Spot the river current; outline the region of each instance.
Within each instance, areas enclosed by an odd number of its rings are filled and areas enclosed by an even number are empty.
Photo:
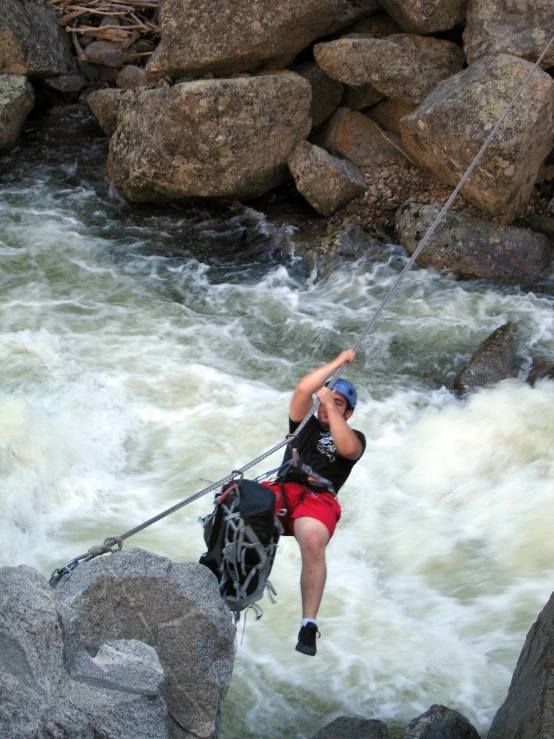
[[[0,566],[31,565],[44,575],[110,535],[121,534],[261,454],[284,437],[292,388],[304,373],[353,345],[400,272],[403,258],[350,263],[315,284],[296,259],[275,256],[269,221],[256,209],[192,208],[133,208],[123,203],[104,180],[107,142],[93,120],[76,111],[58,118],[30,121],[22,145],[0,162]],[[367,435],[368,449],[340,494],[344,515],[328,550],[328,582],[318,622],[322,634],[314,660],[294,652],[300,617],[298,548],[291,538],[282,539],[271,579],[278,594],[276,604],[263,600],[264,617],[239,624],[235,670],[223,711],[221,739],[257,737],[308,738],[339,714],[406,723],[436,702],[461,711],[484,736],[505,695],[528,629],[554,589],[554,445],[554,382],[540,381],[533,389],[517,377],[459,400],[450,390],[453,378],[482,339],[509,319],[517,325],[522,368],[533,354],[554,360],[554,282],[550,273],[534,292],[478,280],[460,281],[417,267],[407,277],[344,375],[358,386],[360,399],[352,423]],[[196,561],[205,548],[198,518],[212,509],[208,495],[125,542],[180,561]],[[279,464],[280,452],[252,471],[256,475]]]

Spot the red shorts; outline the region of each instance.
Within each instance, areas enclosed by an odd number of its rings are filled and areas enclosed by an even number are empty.
[[[341,516],[341,508],[336,497],[328,493],[317,493],[302,485],[293,482],[279,483],[262,482],[261,484],[272,489],[276,496],[276,511],[286,509],[287,513],[280,519],[286,534],[293,535],[294,519],[302,517],[311,517],[323,523],[329,531],[329,538],[333,536],[337,524]],[[281,499],[284,486],[285,502]]]

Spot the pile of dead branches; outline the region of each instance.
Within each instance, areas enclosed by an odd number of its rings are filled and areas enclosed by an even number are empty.
[[[106,40],[119,43],[125,58],[135,63],[146,62],[158,44],[160,36],[160,28],[158,24],[158,0],[124,0],[120,2],[109,2],[105,0],[49,0],[57,14],[58,24],[71,34],[75,50],[79,59],[84,59],[83,46],[93,40]]]

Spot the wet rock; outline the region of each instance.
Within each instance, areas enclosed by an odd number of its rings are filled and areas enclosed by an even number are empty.
[[[33,107],[35,98],[33,89],[25,77],[20,75],[0,75],[0,155],[8,152],[16,146],[20,137],[23,126],[29,113]]]
[[[391,255],[391,249],[367,233],[359,224],[351,222],[334,227],[328,229],[324,235],[301,232],[294,240],[295,245],[294,250],[296,255],[301,257],[308,270],[313,273],[317,280],[323,279],[346,260],[354,260],[367,257],[376,262],[385,262]]]
[[[552,360],[541,357],[533,358],[532,363],[527,376],[527,381],[530,385],[534,385],[539,379],[554,379],[554,364]]]
[[[120,101],[117,128],[111,141],[107,167],[108,176],[127,200],[137,202],[157,202],[195,197],[223,197],[245,200],[261,195],[285,181],[288,175],[287,158],[296,145],[306,138],[311,128],[310,107],[312,89],[306,80],[291,71],[260,76],[198,81],[178,84],[165,89],[128,93]]]
[[[76,737],[90,739],[100,736],[136,739],[137,726],[141,727],[140,735],[146,739],[167,739],[167,709],[164,699],[158,695],[142,695],[120,690],[118,686],[110,689],[91,684],[83,684],[70,678],[65,663],[65,635],[61,617],[62,605],[57,601],[55,593],[37,572],[28,567],[12,567],[0,569],[0,585],[2,592],[0,627],[0,691],[2,698],[0,709],[0,735],[5,739],[21,739],[25,737]]]
[[[344,0],[307,0],[300,4],[294,0],[282,0],[278,3],[260,3],[253,0],[213,0],[209,3],[199,3],[194,0],[166,0],[160,5],[161,41],[146,68],[150,80],[156,80],[166,76],[176,79],[187,76],[200,77],[211,71],[216,77],[238,71],[254,70],[263,63],[268,67],[283,66],[286,61],[292,61],[298,53],[329,28],[344,5]]]
[[[108,136],[112,136],[116,129],[117,123],[117,118],[120,102],[126,91],[119,89],[104,89],[90,93],[87,98],[87,102],[90,107],[92,112],[98,121],[101,127]]]
[[[429,168],[440,181],[453,186],[458,183],[532,68],[531,64],[513,56],[501,55],[480,60],[461,73],[441,83],[413,113],[401,119],[402,143],[408,154],[419,166]],[[542,70],[537,70],[528,83],[506,124],[498,131],[493,142],[462,189],[463,196],[487,214],[509,222],[523,211],[532,191],[540,165],[552,147],[554,130],[554,80]]]
[[[41,87],[43,92],[50,101],[55,102],[73,103],[77,101],[81,92],[88,82],[82,74],[71,74],[46,78],[41,81]]]
[[[58,25],[54,9],[48,0],[2,0],[0,19],[0,74],[9,74],[40,78],[69,73],[70,65],[70,42],[67,33]]]
[[[472,64],[479,59],[504,53],[520,57],[535,63],[554,33],[554,3],[550,0],[522,0],[515,2],[508,0],[470,0],[468,8],[467,21],[463,36],[468,62]],[[554,66],[554,50],[552,46],[541,64],[546,69]]]
[[[379,126],[364,114],[342,107],[333,114],[329,120],[313,138],[314,143],[328,150],[334,154],[346,157],[359,166],[369,166],[393,158],[397,159],[402,156],[398,148],[394,146],[394,134],[384,134]]]
[[[452,0],[448,2],[441,0],[380,0],[381,5],[398,24],[403,32],[413,34],[431,34],[452,29],[464,21],[466,12],[467,0]]]
[[[480,739],[479,734],[470,722],[460,713],[441,705],[435,704],[425,713],[410,722],[405,733],[405,739]]]
[[[314,56],[319,66],[332,78],[351,86],[359,86],[370,84],[385,95],[403,100],[408,103],[419,105],[440,82],[462,70],[465,58],[461,49],[453,43],[445,40],[402,34],[380,37],[376,37],[359,34],[351,34],[330,42],[319,43],[314,46]]]
[[[121,69],[116,78],[116,85],[120,88],[129,90],[133,90],[147,85],[146,73],[144,69],[131,65],[126,65]]]
[[[516,372],[514,357],[514,338],[515,330],[512,324],[508,322],[497,329],[486,339],[482,342],[471,358],[468,364],[459,372],[454,381],[453,386],[456,391],[461,394],[466,393],[478,387],[489,385],[510,377],[515,376]]]
[[[415,106],[394,98],[390,98],[374,106],[366,114],[379,125],[384,129],[393,132],[399,136],[401,135],[400,124],[400,119],[411,113],[415,110]]]
[[[169,736],[175,739],[193,735],[201,739],[210,739],[217,734],[220,706],[228,687],[233,667],[235,629],[228,610],[220,597],[216,579],[208,569],[198,564],[175,564],[166,559],[138,549],[93,560],[77,568],[69,579],[58,583],[56,591],[64,609],[61,614],[66,640],[66,652],[69,663],[74,663],[82,651],[95,656],[105,642],[136,639],[155,649],[167,676],[166,699],[169,715]]]
[[[554,713],[554,696],[552,690],[552,675],[554,668],[554,595],[552,595],[528,633],[514,672],[507,697],[495,716],[488,734],[488,739],[546,739],[552,735],[552,717]]]
[[[333,112],[337,109],[341,102],[344,92],[344,86],[339,82],[328,77],[319,67],[315,62],[307,62],[293,68],[294,71],[303,77],[310,83],[312,90],[312,101],[310,111],[312,119],[312,128],[316,128],[326,121]]]
[[[369,719],[369,720],[344,716],[336,719],[324,727],[314,735],[313,739],[388,739],[388,730],[386,724],[379,720]]]
[[[447,271],[461,277],[479,277],[511,283],[529,284],[548,268],[551,260],[552,242],[545,236],[520,228],[510,227],[468,215],[447,212],[416,260],[420,267]],[[396,215],[395,226],[400,243],[412,254],[440,212],[441,206],[424,205],[409,203],[399,207]]]
[[[298,190],[316,211],[322,215],[329,216],[345,204],[365,191],[366,185],[361,172],[357,166],[350,161],[339,159],[333,156],[323,149],[306,142],[301,142],[288,158],[288,165]]]

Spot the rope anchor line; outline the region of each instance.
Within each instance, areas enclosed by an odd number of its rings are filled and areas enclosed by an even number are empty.
[[[292,442],[303,429],[321,405],[318,399],[297,429],[294,435],[290,435],[267,451],[237,470],[233,470],[229,475],[206,487],[118,537],[116,536],[106,538],[102,546],[92,547],[85,553],[75,558],[65,565],[54,570],[49,581],[52,587],[63,577],[68,577],[81,561],[89,561],[96,557],[106,553],[113,553],[113,546],[118,545],[118,552],[122,549],[124,540],[209,493],[236,479],[237,474],[243,476],[245,472],[274,453]],[[549,42],[521,85],[510,103],[496,124],[443,207],[413,253],[395,282],[353,347],[357,350],[396,291],[402,281],[427,243],[469,177],[488,148],[495,135],[518,100],[534,73],[540,65],[554,41],[554,35]],[[345,362],[330,380],[331,384],[340,378],[346,366]]]

